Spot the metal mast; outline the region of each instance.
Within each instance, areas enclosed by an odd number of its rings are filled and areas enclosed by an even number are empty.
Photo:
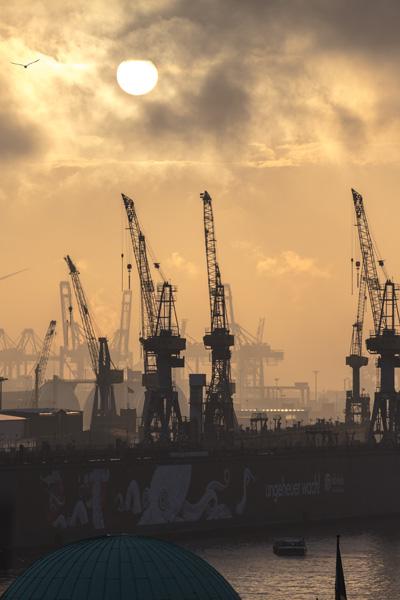
[[[346,365],[350,366],[352,370],[352,389],[346,392],[345,420],[347,424],[361,423],[365,424],[369,422],[370,416],[370,410],[369,406],[370,400],[368,395],[361,395],[360,390],[360,369],[368,364],[368,358],[362,354],[363,329],[365,310],[367,295],[367,280],[364,274],[364,270],[362,267],[359,277],[359,291],[357,309],[357,316],[352,328],[352,335],[349,355],[346,358]],[[357,260],[356,267],[360,270],[361,264]]]
[[[38,408],[39,402],[40,388],[43,383],[46,371],[48,361],[50,353],[52,342],[54,338],[56,327],[56,320],[51,320],[47,330],[41,350],[38,362],[36,366],[34,371],[35,375],[35,384],[32,402],[33,408]]]
[[[203,204],[204,227],[209,296],[211,328],[206,334],[203,339],[205,347],[211,349],[212,371],[211,380],[206,393],[204,416],[204,431],[207,436],[216,436],[220,433],[232,433],[237,425],[232,396],[231,367],[230,361],[231,357],[231,348],[234,344],[234,336],[230,333],[226,308],[225,291],[222,281],[216,253],[216,240],[211,196],[206,191],[200,194]]]
[[[143,423],[143,433],[145,441],[176,439],[180,433],[182,421],[177,392],[174,388],[172,378],[172,368],[184,367],[184,358],[180,356],[181,351],[185,349],[186,340],[180,336],[174,298],[175,288],[169,283],[165,281],[158,286],[156,294],[147,255],[146,241],[138,220],[133,200],[122,193],[122,198],[127,215],[129,230],[140,282],[142,314],[142,331],[140,341],[144,351],[144,365],[143,384],[146,388],[142,419]],[[154,265],[159,268],[158,264]]]
[[[400,366],[400,336],[398,328],[399,314],[397,303],[397,286],[388,278],[383,287],[379,281],[376,256],[366,217],[362,196],[352,189],[364,274],[368,289],[374,324],[374,333],[366,341],[366,345],[369,352],[378,355],[377,364],[380,370],[380,382],[379,391],[376,392],[370,426],[370,436],[373,440],[377,435],[384,440],[397,441],[400,431],[400,398],[395,389],[395,368]],[[379,261],[379,265],[383,267],[383,261]]]
[[[97,338],[89,310],[88,304],[80,279],[78,270],[69,255],[65,259],[69,269],[81,318],[93,370],[96,376],[96,386],[91,419],[91,429],[110,428],[117,415],[113,384],[123,382],[123,371],[111,368],[111,359],[107,339],[104,337]]]

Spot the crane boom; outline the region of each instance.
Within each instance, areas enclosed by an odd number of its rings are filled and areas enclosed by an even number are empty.
[[[226,307],[224,286],[221,281],[221,276],[219,266],[217,261],[215,229],[212,205],[212,199],[206,190],[201,196],[203,203],[204,226],[205,236],[206,257],[208,278],[209,297],[211,321],[211,331],[218,329],[229,329]]]
[[[39,357],[38,362],[35,368],[35,384],[33,400],[33,404],[36,409],[38,406],[39,400],[39,396],[40,388],[43,383],[49,358],[52,342],[54,338],[56,327],[56,320],[51,320],[48,327],[43,343]]]
[[[99,343],[97,338],[89,311],[87,299],[80,280],[80,274],[70,256],[66,255],[65,260],[69,268],[70,274],[74,289],[81,317],[88,348],[92,366],[94,373],[98,374],[98,369],[100,349]]]
[[[136,262],[138,269],[140,284],[142,303],[145,309],[142,313],[142,335],[146,336],[155,334],[157,318],[157,303],[156,299],[155,288],[151,274],[147,254],[145,237],[141,229],[137,216],[133,200],[122,193],[122,197],[128,220],[129,230]]]
[[[383,289],[378,276],[376,255],[366,215],[362,195],[352,188],[352,192],[361,252],[361,257],[364,275],[369,294],[370,302],[375,331],[377,334],[380,328],[382,304],[383,298]],[[380,261],[381,266],[384,264]]]

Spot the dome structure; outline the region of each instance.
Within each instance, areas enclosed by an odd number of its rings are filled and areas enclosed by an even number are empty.
[[[240,600],[239,596],[226,580],[208,563],[194,554],[172,543],[149,538],[124,535],[103,537],[85,540],[65,546],[38,560],[11,584],[0,598],[4,600]]]

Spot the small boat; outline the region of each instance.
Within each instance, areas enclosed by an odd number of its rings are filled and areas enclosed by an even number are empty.
[[[304,538],[287,538],[283,539],[275,540],[273,546],[273,552],[280,556],[304,556],[307,550]]]

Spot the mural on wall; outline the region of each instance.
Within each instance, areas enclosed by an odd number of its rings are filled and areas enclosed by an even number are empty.
[[[46,487],[48,502],[48,520],[52,527],[62,529],[88,527],[94,530],[104,530],[107,526],[107,516],[111,515],[111,520],[117,514],[124,518],[124,523],[131,528],[135,526],[145,526],[181,522],[194,522],[202,520],[230,519],[244,514],[248,498],[248,486],[256,480],[248,466],[243,469],[239,480],[233,485],[231,469],[225,468],[220,479],[214,479],[208,482],[200,493],[190,502],[190,489],[193,482],[193,466],[189,464],[157,465],[152,474],[149,486],[141,485],[138,479],[131,478],[119,492],[112,483],[109,468],[94,468],[82,474],[74,487],[75,493],[69,493],[68,503],[65,483],[59,470],[54,470],[40,479]],[[110,508],[110,497],[113,503]]]

